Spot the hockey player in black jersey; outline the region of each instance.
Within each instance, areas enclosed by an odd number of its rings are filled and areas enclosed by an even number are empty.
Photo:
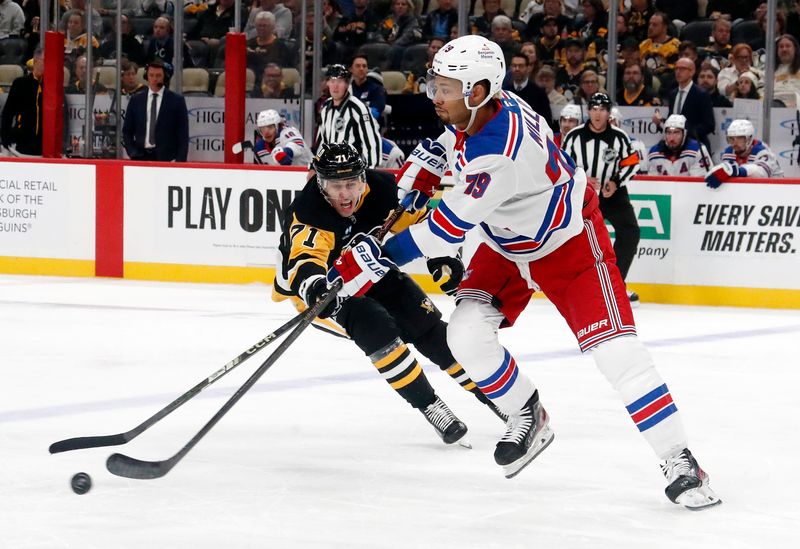
[[[365,169],[365,162],[352,146],[343,143],[323,145],[311,165],[315,173],[285,213],[279,249],[281,264],[277,267],[273,295],[274,300],[291,299],[300,311],[313,304],[327,292],[326,273],[345,247],[355,244],[360,233],[367,233],[379,226],[398,205],[397,188],[392,175]],[[344,332],[371,360],[382,377],[413,407],[421,411],[446,444],[462,441],[468,429],[435,393],[407,344],[411,344],[502,418],[496,407],[486,398],[453,357],[446,343],[446,324],[441,318],[441,314],[422,290],[408,275],[394,269],[362,296],[333,301],[320,315],[330,331]],[[429,260],[428,267],[444,291],[454,291],[461,278],[463,267],[459,259],[446,257]],[[418,220],[424,212],[402,214],[391,229],[398,232]]]

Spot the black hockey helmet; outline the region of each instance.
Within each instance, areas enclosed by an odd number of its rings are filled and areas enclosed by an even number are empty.
[[[591,109],[598,106],[601,107],[610,112],[612,107],[612,103],[610,98],[607,93],[599,92],[595,92],[589,99],[587,103],[588,108]]]
[[[338,180],[364,178],[366,164],[362,157],[352,145],[345,143],[329,143],[321,146],[313,160],[312,165],[317,174],[317,181],[324,192],[325,180]]]
[[[351,74],[349,70],[345,65],[341,64],[333,64],[328,67],[326,74],[327,78],[332,79],[337,78],[341,78],[349,81],[351,77]]]

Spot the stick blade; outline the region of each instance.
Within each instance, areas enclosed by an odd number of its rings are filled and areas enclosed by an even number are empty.
[[[107,460],[106,464],[108,471],[115,475],[126,478],[146,480],[160,478],[167,474],[171,469],[174,464],[171,459],[163,461],[145,461],[134,458],[118,453],[113,453]]]
[[[126,443],[130,440],[122,434],[116,434],[114,435],[95,436],[83,437],[76,437],[55,442],[49,446],[49,452],[53,454],[80,449],[121,445]]]
[[[243,150],[242,143],[239,142],[232,145],[232,150],[233,154],[238,154],[242,153]]]

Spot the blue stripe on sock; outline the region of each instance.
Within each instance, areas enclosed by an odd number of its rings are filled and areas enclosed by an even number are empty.
[[[673,403],[653,416],[637,425],[640,432],[643,432],[657,424],[672,414],[677,412],[677,408],[674,403]]]
[[[515,366],[512,374],[508,381],[501,388],[494,392],[486,395],[489,399],[495,399],[500,397],[507,393],[513,385],[518,375],[518,368]]]
[[[490,385],[498,380],[506,371],[510,361],[511,357],[509,352],[504,349],[505,352],[503,361],[499,369],[494,372],[490,377],[476,382],[479,387],[485,387]]]
[[[665,383],[662,385],[643,396],[626,407],[627,411],[632,414],[638,411],[656,400],[660,397],[669,392]]]

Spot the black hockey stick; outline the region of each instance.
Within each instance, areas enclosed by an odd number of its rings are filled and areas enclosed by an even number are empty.
[[[118,476],[135,479],[153,479],[163,477],[200,441],[277,360],[337,295],[342,286],[342,281],[338,279],[325,297],[304,313],[302,320],[294,330],[229,399],[190,441],[177,453],[170,458],[159,461],[144,461],[119,453],[112,454],[107,460],[106,465],[109,472]],[[376,235],[380,241],[405,209],[399,204],[390,214]]]
[[[341,281],[337,281],[325,297],[314,305],[303,317],[299,324],[276,349],[203,427],[180,451],[170,458],[160,461],[144,461],[118,453],[111,454],[107,460],[107,469],[113,474],[123,477],[135,479],[153,479],[163,477],[205,436],[294,342],[311,323],[314,319],[335,297],[342,286]]]
[[[203,380],[146,420],[134,428],[126,432],[110,435],[78,437],[61,440],[50,445],[49,450],[51,454],[80,449],[109,446],[122,445],[132,440],[195,396],[276,339],[282,336],[302,321],[309,312],[305,311],[297,315],[273,332],[262,339],[218,370]]]

